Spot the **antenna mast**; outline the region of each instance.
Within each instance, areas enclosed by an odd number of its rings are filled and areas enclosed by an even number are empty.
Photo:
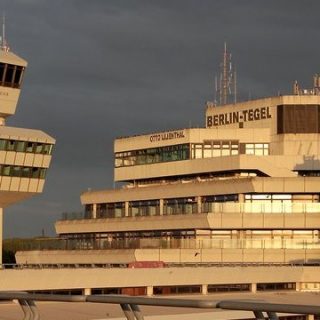
[[[5,33],[5,14],[3,14],[2,19],[2,28],[1,45],[1,50],[8,52],[9,51],[9,47],[6,40]]]
[[[237,99],[237,86],[236,73],[233,69],[232,59],[231,58],[231,54],[227,50],[227,45],[225,42],[224,45],[223,60],[220,65],[220,69],[219,82],[215,85],[216,93],[216,98],[219,94],[219,104],[224,105],[232,102],[236,103]],[[214,78],[217,79],[217,77]]]

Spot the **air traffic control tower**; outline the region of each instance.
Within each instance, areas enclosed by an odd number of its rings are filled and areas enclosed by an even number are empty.
[[[7,118],[15,114],[16,108],[20,93],[23,78],[27,62],[11,52],[5,42],[3,37],[0,52],[0,253],[2,253],[3,221],[3,209],[13,204],[31,197],[42,192],[44,186],[46,171],[50,164],[52,150],[55,140],[44,132],[36,130],[30,129],[10,127],[5,125]],[[0,254],[0,265],[2,262],[2,254]]]

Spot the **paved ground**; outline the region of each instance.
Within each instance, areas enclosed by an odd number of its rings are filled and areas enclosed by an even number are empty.
[[[113,305],[86,303],[68,303],[43,302],[36,303],[40,312],[42,320],[99,320],[124,319],[121,309],[118,305]],[[150,319],[159,320],[159,319],[172,320],[181,319],[185,320],[230,319],[245,318],[252,317],[252,313],[244,312],[214,310],[209,312],[209,310],[197,309],[154,307],[141,307],[146,319]],[[248,300],[261,300],[278,303],[305,304],[318,305],[320,309],[320,293],[277,292],[279,293],[259,293],[255,294],[247,293],[241,293],[213,294],[205,296],[185,296],[182,298],[216,300],[231,300],[235,299]],[[10,303],[6,303],[2,302],[0,305],[0,320],[14,320],[23,318],[23,314],[18,304]],[[180,297],[174,296],[178,299]]]

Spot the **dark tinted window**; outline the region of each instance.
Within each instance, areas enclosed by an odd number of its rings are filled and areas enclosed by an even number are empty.
[[[320,133],[320,105],[278,105],[277,108],[277,134],[288,133]]]

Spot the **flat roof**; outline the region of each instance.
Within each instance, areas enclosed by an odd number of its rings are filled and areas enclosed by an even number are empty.
[[[5,126],[0,126],[0,138],[5,139],[10,139],[24,141],[40,142],[45,143],[54,144],[56,140],[47,134],[40,130],[13,127]]]

